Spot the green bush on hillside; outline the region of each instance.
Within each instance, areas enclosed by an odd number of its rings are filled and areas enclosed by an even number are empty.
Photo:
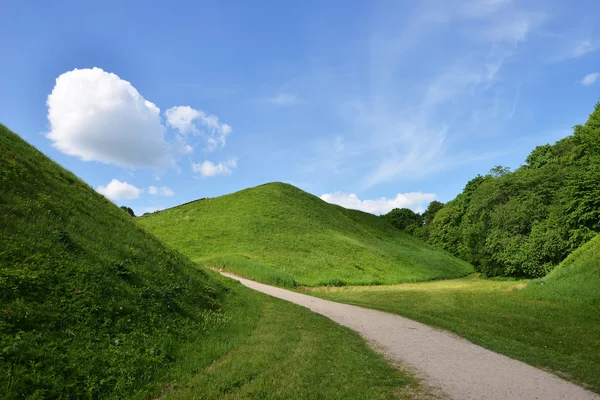
[[[407,208],[395,208],[388,213],[381,216],[390,223],[397,228],[401,230],[410,232],[412,230],[420,228],[424,222],[423,217],[419,214]]]

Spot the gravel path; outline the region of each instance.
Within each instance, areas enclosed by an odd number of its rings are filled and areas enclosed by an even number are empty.
[[[239,281],[247,287],[305,307],[357,332],[373,345],[375,349],[389,359],[410,367],[424,383],[454,400],[535,399],[552,400],[557,399],[580,400],[600,400],[600,396],[548,373],[518,361],[485,349],[445,331],[435,329],[428,326],[400,316],[350,305],[333,302],[262,284],[222,272],[226,276]]]

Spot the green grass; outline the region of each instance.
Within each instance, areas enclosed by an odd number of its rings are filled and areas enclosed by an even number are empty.
[[[597,267],[599,258],[587,259],[596,269],[594,273],[584,272],[581,264],[572,259],[570,266],[561,267],[546,279],[546,284],[540,286],[539,281],[489,280],[473,276],[452,280],[390,286],[311,289],[311,294],[332,300],[395,313],[434,326],[449,330],[481,346],[523,361],[531,365],[548,370],[600,393],[600,304],[597,299],[600,288],[600,278]],[[570,283],[559,278],[562,274],[560,268],[572,268],[572,279]],[[580,287],[582,295],[571,296]],[[593,293],[589,299],[586,293]]]
[[[164,386],[160,398],[165,399],[345,399],[377,399],[410,398],[414,388],[420,389],[408,375],[392,368],[378,355],[366,347],[362,338],[355,333],[339,326],[324,317],[298,306],[254,292],[252,297],[260,303],[261,315],[256,323],[252,317],[252,329],[245,330],[248,334],[242,343],[211,364],[199,366],[192,363],[181,370],[182,379],[175,380]]]
[[[0,399],[86,398],[93,399],[142,399],[162,397],[191,398],[391,398],[408,386],[412,379],[390,367],[355,334],[309,311],[254,292],[197,265],[159,241],[137,225],[136,221],[76,177],[53,162],[0,124]]]
[[[329,204],[316,197],[287,184],[271,183],[220,197],[201,200],[139,218],[140,224],[199,264],[223,267],[235,273],[267,283],[291,287],[298,285],[314,286],[325,285],[372,285],[460,277],[472,272],[470,265],[450,255],[400,231],[374,215],[352,210]]]

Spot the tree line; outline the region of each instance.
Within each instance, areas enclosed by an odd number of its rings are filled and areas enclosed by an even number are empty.
[[[600,232],[600,103],[597,103],[586,124],[574,126],[573,134],[555,143],[536,147],[527,158],[525,164],[514,171],[500,166],[493,168],[486,176],[479,175],[469,181],[461,193],[448,203],[432,202],[424,213],[419,214],[407,209],[395,209],[381,217],[406,232],[447,251],[472,264],[476,270],[487,276],[541,277],[558,265],[568,254]]]

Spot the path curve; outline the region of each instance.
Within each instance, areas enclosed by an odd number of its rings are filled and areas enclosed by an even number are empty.
[[[437,388],[445,395],[456,400],[504,400],[508,399],[521,400],[541,399],[548,400],[600,400],[600,396],[548,373],[521,362],[483,348],[446,331],[439,330],[400,316],[383,312],[330,301],[255,282],[228,273],[220,272],[225,276],[239,281],[245,286],[264,293],[305,307],[357,332],[369,342],[375,345],[375,349],[389,359],[399,362],[412,368],[427,385]]]

